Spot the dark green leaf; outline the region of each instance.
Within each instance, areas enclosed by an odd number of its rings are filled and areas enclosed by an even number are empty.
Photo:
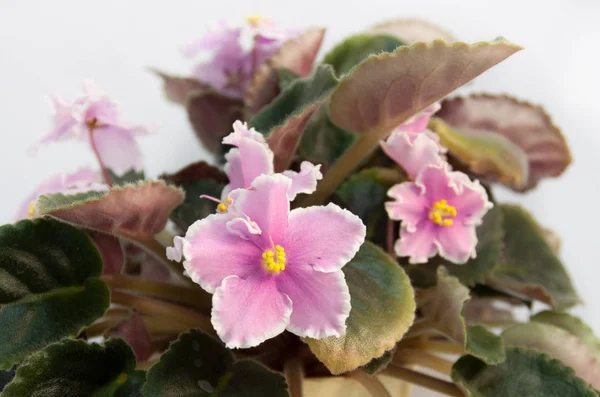
[[[391,350],[402,337],[414,321],[415,309],[414,291],[406,274],[391,257],[371,243],[365,242],[356,255],[343,269],[350,291],[352,308],[349,316],[345,335],[339,338],[331,337],[318,340],[305,338],[312,351],[334,375],[352,370],[368,363],[374,358],[381,357],[386,351]]]
[[[137,183],[137,182],[145,180],[145,176],[144,171],[139,171],[132,169],[128,171],[121,175],[116,175],[112,170],[108,169],[109,174],[113,185],[118,186],[129,184]]]
[[[20,362],[30,354],[66,337],[75,335],[84,327],[103,315],[109,304],[109,292],[105,283],[99,279],[102,271],[102,263],[99,253],[87,235],[71,226],[52,220],[39,219],[32,221],[22,221],[14,225],[0,226],[0,369],[7,369]]]
[[[152,367],[147,376],[147,381],[143,389],[143,397],[248,397],[261,396],[288,397],[287,386],[282,376],[269,370],[257,363],[246,360],[234,362],[232,354],[216,340],[198,330],[193,330],[180,336],[162,356],[159,362]]]
[[[12,381],[15,375],[16,369],[17,368],[14,368],[10,370],[0,370],[0,392]]]
[[[124,384],[117,389],[114,394],[114,397],[143,397],[142,392],[142,388],[145,383],[146,377],[146,371],[139,370],[130,373],[127,378]]]
[[[542,230],[529,213],[520,207],[508,205],[500,206],[504,215],[504,227],[505,231],[503,259],[494,269],[489,279],[491,285],[509,289],[547,303],[558,309],[564,309],[581,302],[562,263],[545,240]]]
[[[384,52],[392,52],[405,43],[390,35],[380,35],[360,34],[348,38],[338,45],[324,57],[323,63],[332,65],[338,76],[346,74],[355,66],[359,64],[372,54],[378,54]]]
[[[290,70],[286,68],[279,68],[277,69],[279,80],[279,86],[280,90],[282,90],[296,80],[301,77],[301,76]]]
[[[140,381],[140,374],[135,372],[135,358],[129,346],[123,341],[119,339],[110,339],[102,345],[96,344],[90,344],[81,340],[68,340],[48,346],[46,349],[31,356],[28,361],[17,370],[15,378],[0,395],[2,397],[82,397],[86,396],[111,397],[132,397],[136,394],[124,394],[132,390],[134,385]],[[130,375],[136,378],[136,382],[130,382]]]
[[[392,349],[387,351],[381,356],[373,359],[367,364],[362,366],[361,370],[371,375],[374,375],[385,369],[392,360],[396,351],[396,347]]]
[[[506,348],[506,361],[498,365],[489,365],[473,356],[465,356],[459,359],[455,364],[452,371],[452,379],[466,389],[471,397],[502,397],[506,396],[549,397],[597,397],[596,392],[589,387],[582,379],[576,377],[572,369],[542,353],[530,350],[518,348]]]

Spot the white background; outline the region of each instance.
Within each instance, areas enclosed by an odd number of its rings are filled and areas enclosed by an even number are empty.
[[[160,81],[146,69],[151,66],[175,73],[187,73],[194,66],[179,53],[182,47],[202,35],[210,21],[221,18],[240,19],[249,12],[270,15],[282,25],[297,27],[323,25],[329,27],[324,48],[329,48],[344,37],[375,23],[396,17],[425,18],[446,28],[465,42],[488,40],[502,36],[527,48],[478,79],[471,89],[496,93],[506,92],[545,106],[565,133],[576,160],[561,179],[543,182],[540,188],[524,196],[504,193],[501,198],[524,203],[545,226],[558,230],[563,238],[562,255],[587,306],[576,310],[600,332],[600,313],[598,309],[600,262],[598,230],[600,222],[600,190],[597,173],[600,154],[597,96],[600,63],[598,55],[600,2],[591,0],[424,1],[348,0],[338,2],[321,0],[285,1],[189,1],[110,0],[96,1],[58,0],[46,1],[2,0],[0,4],[0,127],[3,139],[0,149],[2,192],[0,222],[10,222],[20,202],[40,181],[58,172],[74,170],[83,165],[94,166],[93,158],[87,148],[78,144],[62,144],[42,150],[34,157],[26,154],[26,149],[49,130],[49,108],[43,96],[54,92],[68,100],[78,94],[83,80],[91,77],[101,89],[121,104],[124,117],[129,121],[157,125],[156,135],[140,139],[145,155],[147,174],[154,177],[163,171],[172,171],[206,156],[192,134],[183,110],[167,102],[162,95]]]

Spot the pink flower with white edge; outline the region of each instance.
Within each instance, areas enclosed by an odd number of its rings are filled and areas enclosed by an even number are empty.
[[[445,166],[429,166],[422,170],[415,181],[402,183],[394,186],[388,191],[388,195],[396,201],[386,203],[386,209],[390,219],[401,221],[400,236],[395,245],[395,252],[402,257],[409,257],[410,263],[424,263],[437,254],[454,263],[461,264],[476,256],[477,237],[475,227],[481,223],[484,215],[493,205],[488,199],[485,189],[476,181],[471,181],[464,173],[451,171]]]
[[[233,124],[234,132],[223,138],[223,143],[235,146],[225,155],[226,163],[224,168],[230,183],[224,187],[221,199],[227,202],[230,192],[240,188],[248,188],[259,175],[270,175],[274,173],[273,159],[274,155],[268,146],[263,135],[252,128],[249,129],[246,123],[237,121]],[[292,180],[292,185],[288,192],[289,199],[293,201],[297,194],[303,193],[310,194],[316,189],[317,181],[323,179],[320,170],[320,165],[315,165],[305,160],[301,165],[300,172],[290,171],[284,171],[283,174]]]
[[[66,102],[54,96],[49,97],[54,113],[53,128],[51,132],[39,141],[35,147],[44,144],[72,139],[80,140],[88,142],[97,153],[105,167],[120,175],[132,169],[141,169],[142,163],[142,156],[135,140],[135,136],[148,134],[148,129],[142,126],[125,123],[121,120],[117,105],[108,98],[104,96],[90,83],[86,82],[84,86],[84,94],[71,102]]]
[[[87,169],[82,169],[71,174],[63,173],[57,175],[42,183],[36,188],[34,192],[27,197],[22,204],[17,215],[17,219],[24,219],[33,217],[35,214],[35,202],[40,195],[51,193],[61,193],[69,195],[81,193],[89,191],[104,191],[108,190],[108,186],[102,183],[102,178],[97,172]]]
[[[186,273],[204,289],[213,294],[212,324],[220,337],[229,348],[247,348],[255,346],[287,330],[301,337],[322,338],[332,336],[339,337],[345,333],[347,318],[350,312],[350,295],[342,269],[354,256],[365,239],[366,227],[356,215],[333,204],[290,210],[289,192],[293,180],[281,174],[257,176],[249,189],[235,190],[236,198],[227,213],[216,213],[194,223],[188,230],[184,238],[176,238],[174,244],[182,249]]]
[[[416,115],[412,117],[404,123],[399,126],[398,129],[399,131],[410,132],[416,132],[414,133],[424,132],[427,128],[430,119],[439,109],[440,111],[441,106],[437,101],[427,107]]]
[[[296,36],[298,32],[278,28],[270,19],[257,16],[248,16],[244,26],[233,26],[224,21],[220,22],[215,26],[201,39],[194,42],[183,51],[186,56],[193,57],[202,54],[204,59],[194,70],[194,76],[200,80],[209,84],[223,94],[235,97],[242,97],[246,91],[251,80],[261,63],[274,55],[286,40]]]

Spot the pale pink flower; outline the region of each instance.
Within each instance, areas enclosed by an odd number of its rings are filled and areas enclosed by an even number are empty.
[[[53,128],[51,132],[38,142],[35,146],[72,139],[81,140],[92,144],[91,136],[103,165],[119,175],[132,169],[139,170],[142,165],[142,156],[135,140],[136,135],[144,135],[148,133],[148,129],[142,126],[125,123],[121,120],[117,105],[105,96],[101,95],[91,83],[87,82],[84,85],[84,94],[71,102],[66,102],[54,96],[49,97],[54,113]]]
[[[229,348],[246,348],[254,346],[287,330],[301,337],[321,338],[344,335],[346,327],[345,322],[350,312],[350,297],[342,267],[352,259],[365,239],[366,228],[357,216],[333,204],[290,210],[289,192],[293,180],[281,174],[263,175],[255,179],[249,189],[239,189],[234,192],[236,197],[228,212],[213,214],[192,224],[184,238],[177,237],[174,244],[182,249],[186,273],[204,289],[213,294],[212,324],[220,337]]]
[[[252,128],[248,129],[247,124],[237,121],[233,124],[234,132],[223,138],[223,143],[235,146],[225,155],[226,163],[224,168],[229,180],[229,184],[225,186],[222,195],[222,200],[226,200],[230,192],[236,189],[249,187],[257,176],[264,175],[270,175],[274,173],[273,159],[274,155],[268,146],[263,135]],[[317,181],[321,179],[320,165],[315,165],[305,160],[301,165],[300,172],[290,171],[283,171],[284,175],[292,179],[292,185],[288,192],[289,199],[293,201],[297,194],[304,193],[310,194],[316,189]]]
[[[246,24],[242,26],[233,26],[224,21],[218,23],[202,38],[194,42],[184,50],[184,54],[190,57],[204,55],[204,59],[196,67],[193,74],[198,79],[209,84],[223,94],[235,97],[242,97],[246,90],[254,74],[261,63],[275,54],[286,40],[296,36],[298,32],[279,28],[269,19],[256,16],[246,17]]]
[[[430,119],[441,107],[441,106],[437,101],[427,107],[416,115],[412,117],[397,128],[399,131],[410,132],[414,132],[418,133],[426,130]]]
[[[410,263],[424,263],[437,254],[456,264],[461,264],[476,256],[477,237],[475,227],[481,223],[484,215],[493,205],[488,199],[485,189],[476,181],[471,181],[464,173],[451,171],[446,166],[428,166],[419,173],[415,182],[405,182],[394,186],[387,192],[395,201],[386,203],[386,209],[390,219],[402,221],[399,240],[395,243],[395,250],[398,256],[410,258]]]
[[[63,173],[59,174],[40,184],[23,202],[17,214],[17,219],[25,219],[36,214],[34,204],[38,197],[44,194],[53,193],[76,194],[88,191],[104,191],[108,190],[108,186],[102,183],[102,178],[97,172],[87,169],[82,169],[71,174]]]

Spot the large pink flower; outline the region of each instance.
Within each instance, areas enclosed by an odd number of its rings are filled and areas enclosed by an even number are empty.
[[[424,263],[437,254],[454,263],[461,264],[476,256],[475,248],[477,243],[476,226],[480,224],[484,215],[493,205],[488,199],[486,192],[478,181],[472,181],[463,173],[450,171],[446,166],[427,166],[418,176],[415,182],[406,182],[394,186],[387,192],[395,201],[386,203],[386,209],[390,219],[402,221],[399,240],[395,243],[395,250],[398,256],[406,256],[410,258],[410,263]]]
[[[97,172],[87,169],[83,169],[71,174],[64,173],[57,175],[42,183],[36,188],[34,192],[25,199],[20,208],[17,215],[17,219],[24,219],[31,217],[35,214],[34,204],[38,197],[44,194],[51,193],[76,194],[88,191],[103,191],[108,190],[108,186],[101,182],[101,177]]]
[[[255,72],[262,62],[274,55],[285,41],[298,34],[294,31],[279,29],[270,19],[253,16],[246,18],[247,25],[241,26],[232,26],[222,20],[208,32],[204,37],[188,46],[183,53],[192,58],[203,53],[205,60],[197,65],[194,71],[194,76],[200,80],[212,85],[218,92],[235,97],[243,96]]]
[[[364,240],[366,229],[359,217],[333,204],[290,210],[288,195],[292,182],[290,178],[280,174],[257,176],[249,189],[235,190],[236,198],[228,212],[214,214],[196,222],[188,230],[185,238],[176,238],[175,245],[183,250],[184,266],[188,275],[203,288],[213,294],[212,324],[219,335],[229,348],[246,348],[254,346],[287,330],[302,337],[321,338],[344,335],[350,308],[350,294],[341,268],[353,258]]]
[[[248,129],[247,124],[237,121],[233,124],[234,132],[223,138],[223,143],[235,146],[225,156],[227,162],[224,168],[230,183],[223,189],[222,200],[226,200],[230,192],[236,189],[249,187],[256,177],[264,174],[269,175],[274,174],[273,153],[267,144],[262,134],[252,128]],[[288,192],[289,199],[293,200],[298,193],[312,193],[316,188],[318,180],[323,179],[320,170],[320,165],[316,166],[309,162],[305,161],[301,165],[300,172],[290,171],[283,171],[284,175],[292,179],[292,185]]]
[[[148,134],[148,129],[142,126],[125,123],[120,119],[117,105],[108,98],[100,94],[91,83],[87,82],[84,85],[84,94],[71,102],[66,102],[54,96],[49,97],[54,111],[53,130],[37,143],[38,145],[72,139],[82,140],[92,144],[92,138],[99,156],[103,164],[117,174],[121,174],[132,169],[140,169],[142,165],[142,156],[135,140],[136,135]]]

